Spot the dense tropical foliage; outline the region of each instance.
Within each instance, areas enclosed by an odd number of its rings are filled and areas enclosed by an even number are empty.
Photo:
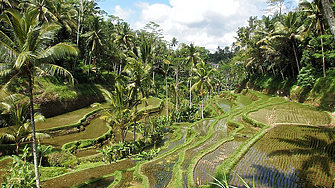
[[[133,130],[133,150],[135,150],[136,132],[142,131],[144,136],[156,141],[163,136],[162,127],[153,123],[146,128],[137,121],[146,116],[145,112],[139,112],[138,104],[145,104],[148,97],[157,97],[165,100],[166,110],[166,118],[176,122],[185,121],[193,121],[211,116],[204,107],[205,100],[210,99],[213,94],[218,94],[223,90],[232,90],[241,87],[265,90],[270,93],[282,92],[289,93],[292,86],[296,85],[301,88],[316,93],[313,89],[314,85],[319,86],[327,82],[327,97],[321,99],[320,106],[333,109],[335,104],[334,71],[335,64],[334,1],[325,0],[303,1],[295,10],[285,13],[280,7],[280,11],[272,15],[260,18],[250,17],[247,26],[240,27],[237,31],[236,42],[223,48],[219,46],[215,52],[211,52],[203,47],[178,42],[176,38],[166,41],[158,24],[150,22],[142,30],[134,30],[127,22],[113,15],[109,15],[98,7],[96,1],[86,0],[43,0],[35,0],[21,1],[14,0],[10,1],[1,1],[0,8],[0,78],[1,96],[19,93],[27,96],[29,103],[24,99],[16,103],[1,106],[1,116],[11,114],[13,124],[7,124],[5,120],[0,119],[0,126],[12,125],[12,134],[1,135],[8,140],[15,140],[17,155],[19,146],[28,136],[32,136],[35,170],[36,186],[40,188],[39,179],[34,113],[35,115],[34,98],[39,93],[34,91],[40,83],[41,76],[64,84],[69,88],[79,84],[99,84],[106,88],[101,91],[110,104],[102,118],[112,126],[119,127],[121,134],[121,142],[119,146],[109,146],[104,153],[110,162],[123,157],[112,156],[110,152],[118,147],[124,146],[130,155],[130,150],[125,142],[128,130]],[[284,1],[269,1],[274,5]],[[55,79],[48,78],[57,74]],[[11,111],[5,107],[12,106]]]

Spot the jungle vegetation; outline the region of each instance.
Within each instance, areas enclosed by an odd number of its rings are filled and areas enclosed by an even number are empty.
[[[20,104],[12,104],[26,113],[20,123],[9,120],[6,100],[2,101],[0,126],[18,126],[18,130],[26,129],[27,125],[31,126],[34,156],[36,187],[40,187],[38,167],[37,144],[34,121],[34,97],[46,91],[37,89],[46,79],[53,85],[64,85],[68,88],[77,88],[82,84],[99,84],[107,87],[104,95],[109,95],[115,116],[106,117],[110,122],[119,123],[125,130],[128,125],[133,126],[135,143],[135,135],[139,113],[137,106],[150,96],[164,99],[167,105],[173,106],[168,113],[175,115],[175,121],[192,121],[179,115],[187,111],[198,111],[196,119],[212,116],[204,107],[203,102],[224,90],[234,90],[238,88],[251,88],[271,93],[296,94],[305,101],[313,101],[326,110],[334,110],[335,98],[335,51],[334,14],[335,4],[333,0],[318,0],[301,2],[297,8],[289,12],[278,12],[270,16],[250,17],[247,26],[240,27],[237,31],[236,41],[231,46],[219,47],[214,53],[203,47],[179,42],[175,37],[170,41],[164,40],[163,32],[157,23],[151,21],[142,30],[135,30],[125,21],[113,15],[109,15],[98,7],[96,1],[84,0],[30,0],[26,1],[14,0],[0,1],[0,76],[1,98],[15,94],[25,95],[28,99]],[[278,5],[284,1],[271,1],[270,3]],[[322,98],[318,98],[320,92],[326,93]]]

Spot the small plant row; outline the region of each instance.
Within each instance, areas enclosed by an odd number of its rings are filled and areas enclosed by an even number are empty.
[[[254,143],[262,137],[266,132],[267,128],[270,128],[264,124],[260,123],[256,124],[263,128],[246,141],[239,146],[231,156],[227,159],[218,167],[217,168],[215,175],[216,178],[221,179],[224,175],[225,174],[229,174],[230,171],[237,163]],[[233,132],[232,136],[236,136],[237,132],[245,128],[245,125],[239,122],[234,121],[233,118],[238,115],[244,115],[251,111],[260,106],[272,105],[277,103],[277,101],[269,102],[272,98],[262,94],[251,92],[249,91],[252,95],[255,100],[250,104],[238,110],[233,110],[230,114],[227,119],[227,125],[238,128]]]
[[[195,166],[200,158],[205,154],[218,147],[228,138],[225,138],[222,140],[219,139],[220,141],[213,145],[213,143],[209,149],[204,149],[200,152],[194,156],[195,155],[192,155],[192,159],[190,160],[186,158],[185,152],[190,149],[194,148],[197,146],[202,146],[198,144],[200,144],[204,143],[209,140],[213,136],[213,132],[211,132],[216,124],[219,120],[225,117],[227,117],[227,114],[217,117],[215,122],[211,125],[210,129],[207,134],[207,136],[194,144],[190,145],[182,150],[184,152],[180,152],[179,162],[175,165],[174,170],[174,186],[177,187],[188,185],[190,186],[194,186],[193,173]],[[232,100],[238,98],[238,95],[233,94],[229,96],[232,96]],[[242,126],[240,129],[236,130],[236,132],[241,129],[243,128]],[[187,177],[185,173],[181,171],[187,172]],[[234,138],[229,138],[232,139]]]
[[[250,183],[253,176],[257,184],[263,184],[263,187],[300,187],[298,186],[311,187],[316,185],[320,187],[330,187],[332,183],[332,179],[335,173],[334,169],[332,168],[334,164],[332,157],[335,153],[334,147],[330,146],[335,142],[331,138],[331,132],[329,131],[314,127],[292,125],[286,124],[282,124],[277,126],[255,144],[246,154],[234,169],[235,172],[245,178],[247,178]],[[235,185],[240,185],[235,181],[238,179],[234,173],[231,182]]]

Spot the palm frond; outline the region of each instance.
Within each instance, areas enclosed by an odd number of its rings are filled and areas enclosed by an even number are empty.
[[[28,52],[23,52],[19,54],[18,55],[18,56],[15,62],[14,67],[14,68],[18,70],[22,68],[25,64],[29,58],[30,53]]]
[[[73,85],[74,83],[74,79],[72,75],[69,71],[64,68],[57,65],[52,64],[48,64],[44,63],[46,64],[42,64],[37,67],[35,68],[37,68],[44,72],[45,73],[47,73],[53,76],[54,74],[59,75],[64,76],[68,78],[70,83]]]
[[[61,26],[59,24],[53,23],[47,23],[49,24],[44,24],[40,31],[38,39],[41,40],[50,40],[54,37],[56,32],[60,29],[61,29]]]
[[[15,136],[12,135],[7,133],[0,133],[0,139],[6,141],[15,141]]]
[[[46,49],[40,53],[37,59],[44,61],[54,61],[54,60],[62,58],[67,55],[78,55],[78,50],[73,44],[65,43],[59,43],[55,45]]]
[[[5,34],[1,31],[0,32],[0,60],[4,61],[2,62],[7,62],[9,63],[14,62],[17,57],[17,53],[15,49],[13,48],[16,47],[12,45],[13,43],[13,41]]]

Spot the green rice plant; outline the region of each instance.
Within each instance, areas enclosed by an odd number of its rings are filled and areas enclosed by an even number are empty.
[[[332,166],[335,162],[332,157],[335,153],[333,145],[332,134],[327,130],[314,127],[287,125],[279,125],[261,139],[253,146],[250,149],[241,160],[234,168],[235,171],[244,171],[243,177],[250,177],[253,173],[252,169],[256,170],[256,178],[257,184],[262,183],[262,187],[289,187],[300,186],[296,183],[299,181],[303,183],[303,186],[308,187],[315,185],[329,187],[332,183],[332,177],[334,176],[335,172]],[[236,177],[233,176],[231,183],[236,182]],[[262,167],[265,171],[259,171]],[[278,181],[273,181],[274,178]],[[261,167],[259,169],[255,167]]]
[[[209,173],[208,175],[211,176],[214,180],[215,181],[210,183],[213,185],[215,185],[221,188],[238,188],[234,186],[228,184],[228,178],[226,174],[224,174],[222,179],[220,180],[219,180],[213,176],[212,177]],[[251,188],[248,184],[242,177],[235,173],[238,177],[243,183],[243,185],[247,188]],[[255,182],[253,179],[253,183],[252,188],[256,188]]]

